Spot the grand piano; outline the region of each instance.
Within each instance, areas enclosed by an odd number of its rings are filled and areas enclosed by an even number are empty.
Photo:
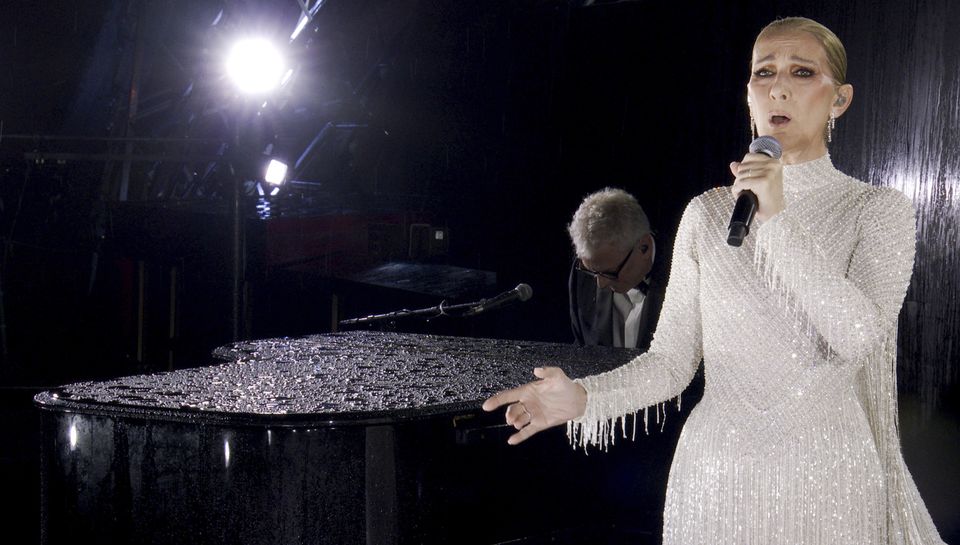
[[[311,336],[239,342],[216,349],[214,364],[171,372],[68,385],[35,396],[42,415],[42,542],[170,544],[181,543],[307,544],[534,543],[658,543],[665,481],[681,416],[671,409],[626,422],[626,434],[636,440],[619,440],[610,452],[571,449],[562,429],[549,430],[517,447],[504,444],[512,429],[502,425],[502,413],[484,414],[478,406],[490,394],[529,380],[533,365],[558,365],[575,377],[614,368],[636,355],[636,351],[533,342],[359,331]]]

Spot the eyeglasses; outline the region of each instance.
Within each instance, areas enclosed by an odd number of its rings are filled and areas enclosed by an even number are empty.
[[[610,280],[617,280],[621,271],[631,256],[636,246],[635,244],[613,272],[602,272],[594,271],[584,266],[582,260],[578,258],[575,264],[575,269],[586,274],[588,274],[596,278],[598,277]]]

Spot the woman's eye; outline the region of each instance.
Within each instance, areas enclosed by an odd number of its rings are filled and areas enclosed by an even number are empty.
[[[805,68],[798,68],[800,69],[795,70],[794,74],[800,77],[810,77],[814,75],[814,73],[812,70]]]
[[[770,76],[774,73],[768,69],[764,68],[762,68],[754,71],[754,76],[759,77],[768,77]]]

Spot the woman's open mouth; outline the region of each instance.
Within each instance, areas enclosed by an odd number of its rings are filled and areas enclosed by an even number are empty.
[[[782,126],[790,122],[790,117],[785,115],[779,114],[775,114],[770,116],[770,124],[773,126]]]

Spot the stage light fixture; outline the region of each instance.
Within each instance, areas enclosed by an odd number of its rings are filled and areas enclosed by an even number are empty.
[[[274,185],[281,185],[284,183],[288,169],[288,165],[281,161],[275,159],[271,159],[267,167],[264,178],[267,183]]]
[[[278,49],[266,39],[252,38],[239,41],[231,49],[226,62],[226,70],[229,77],[243,93],[255,95],[268,93],[279,85],[287,70],[283,57]]]

